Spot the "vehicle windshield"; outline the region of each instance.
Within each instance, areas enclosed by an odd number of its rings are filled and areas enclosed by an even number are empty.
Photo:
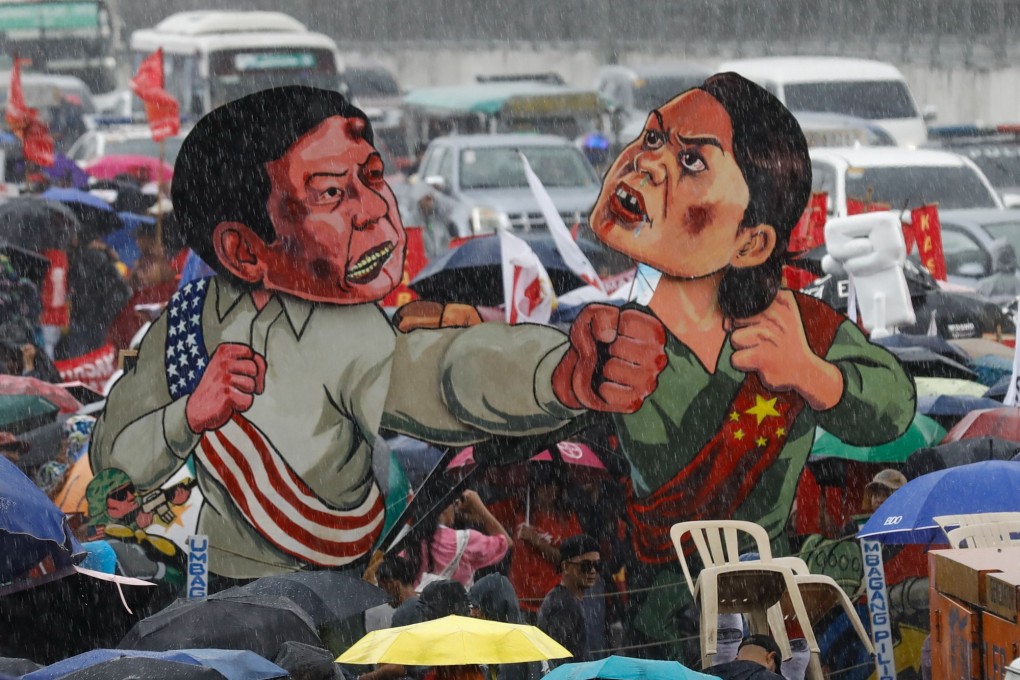
[[[105,156],[116,155],[137,155],[155,158],[160,156],[160,144],[150,138],[134,138],[132,139],[108,139],[103,152]],[[175,163],[185,136],[178,136],[165,139],[165,161],[172,165]]]
[[[984,173],[992,185],[998,188],[1015,188],[1020,187],[1020,146],[1014,145],[990,145],[986,146],[976,146],[958,150],[958,152],[970,158]]]
[[[785,103],[790,110],[836,113],[868,119],[896,119],[917,117],[918,113],[905,83],[894,80],[876,81],[837,81],[810,83],[792,83],[784,85]]]
[[[344,73],[344,79],[354,97],[377,97],[398,96],[400,92],[398,85],[391,74],[381,69],[367,69],[351,68]]]
[[[638,79],[634,87],[634,105],[636,110],[645,111],[651,111],[683,92],[702,83],[704,78],[694,74],[685,76],[656,76]]]
[[[1005,239],[1013,248],[1015,253],[1020,253],[1020,222],[1014,221],[1008,222],[1000,222],[982,225],[986,232],[994,239]]]
[[[568,146],[489,148],[465,149],[460,152],[460,185],[462,189],[516,188],[528,186],[523,167],[517,155],[518,148],[526,156],[531,166],[545,187],[589,187],[597,184],[598,178],[578,149]]]
[[[846,173],[846,196],[850,199],[873,203],[887,203],[892,210],[911,209],[930,203],[938,203],[941,209],[988,208],[998,208],[994,195],[970,167],[916,166],[909,167],[849,168]]]
[[[329,50],[297,47],[282,48],[220,51],[210,56],[210,89],[214,107],[265,89],[287,85],[302,85],[338,91],[340,84],[333,55]]]

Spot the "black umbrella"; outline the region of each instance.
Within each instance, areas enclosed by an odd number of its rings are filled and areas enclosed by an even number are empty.
[[[285,642],[273,662],[286,670],[292,678],[303,680],[344,680],[344,675],[339,666],[334,663],[335,655],[322,648],[304,644],[291,642]]]
[[[262,577],[235,590],[245,596],[274,598],[285,597],[305,611],[317,627],[337,623],[351,616],[387,602],[390,598],[383,590],[349,574],[326,570],[304,571]],[[234,589],[211,597],[233,597]]]
[[[275,658],[284,642],[290,641],[322,646],[313,621],[297,604],[285,597],[272,598],[239,594],[223,593],[205,600],[179,600],[163,610],[137,623],[120,642],[117,648],[156,651],[199,648],[250,650],[268,659]]]
[[[124,212],[142,215],[155,204],[156,200],[154,196],[143,193],[140,187],[133,183],[111,179],[95,181],[89,188],[90,193],[101,192],[109,192],[112,200],[110,202],[114,210],[118,213]]]
[[[409,285],[421,298],[442,302],[457,302],[486,306],[498,306],[504,303],[500,239],[494,235],[472,239],[431,261]],[[560,295],[586,284],[564,262],[551,236],[544,234],[524,234],[519,236],[529,245],[546,269],[556,294]],[[604,251],[603,247],[580,238],[577,242],[586,256],[595,263]]]
[[[909,480],[928,473],[967,464],[991,460],[1010,460],[1020,449],[1020,442],[1009,441],[992,437],[983,437],[971,439],[965,439],[933,447],[919,449],[909,457],[900,470]]]
[[[68,188],[50,188],[41,194],[42,198],[60,202],[65,205],[76,215],[81,226],[82,240],[87,241],[98,238],[117,230],[123,226],[123,222],[112,206],[101,198],[87,192]]]
[[[40,252],[50,249],[66,249],[80,229],[80,223],[74,212],[61,203],[36,197],[20,197],[11,199],[0,205],[0,239],[24,249]]]
[[[939,336],[933,336],[902,333],[895,333],[885,337],[874,339],[873,343],[889,348],[906,348],[915,347],[927,349],[961,364],[965,364],[971,359],[968,354],[945,339]]]
[[[42,667],[41,665],[27,659],[21,658],[16,658],[0,657],[0,673],[16,676],[24,675]]]
[[[969,380],[977,380],[977,374],[962,364],[930,350],[918,347],[886,347],[889,351],[895,355],[907,372],[916,377],[932,377]]]
[[[224,680],[225,676],[211,668],[161,659],[141,657],[121,657],[99,663],[62,676],[59,680],[135,680],[150,679],[199,680]]]
[[[40,253],[0,239],[0,255],[6,256],[10,261],[11,265],[20,277],[31,280],[37,286],[41,286],[49,268],[49,260]]]

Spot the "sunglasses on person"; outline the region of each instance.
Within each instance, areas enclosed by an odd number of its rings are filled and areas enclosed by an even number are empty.
[[[108,499],[118,501],[125,501],[131,499],[135,494],[135,488],[131,485],[125,485],[110,492],[107,497]]]
[[[567,561],[567,563],[577,566],[579,570],[585,573],[598,572],[601,566],[601,561],[597,560],[581,560],[579,561]]]

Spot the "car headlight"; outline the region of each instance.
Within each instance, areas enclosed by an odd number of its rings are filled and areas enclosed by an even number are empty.
[[[470,217],[470,226],[473,235],[495,233],[502,229],[511,229],[509,217],[506,212],[487,207],[476,207],[471,210]]]

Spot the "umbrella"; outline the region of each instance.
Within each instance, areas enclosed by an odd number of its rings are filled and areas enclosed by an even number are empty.
[[[280,653],[273,659],[274,663],[283,668],[295,679],[310,680],[346,680],[339,666],[334,663],[334,655],[324,648],[299,643],[287,642],[282,645]]]
[[[107,202],[119,213],[125,212],[143,215],[155,202],[154,197],[144,193],[139,186],[133,183],[115,180],[99,180],[90,185],[89,192]]]
[[[10,395],[0,394],[0,431],[6,431],[19,434],[53,423],[60,409],[55,405],[43,397],[35,395]]]
[[[897,439],[882,445],[867,447],[857,447],[844,443],[834,435],[818,428],[814,444],[810,455],[815,458],[831,457],[870,463],[897,463],[905,461],[917,449],[928,446],[940,441],[945,435],[945,429],[935,421],[923,415],[916,414],[904,435]]]
[[[61,413],[72,414],[80,410],[83,405],[69,392],[64,388],[56,384],[46,382],[27,376],[16,376],[0,374],[0,395],[34,395],[42,397],[53,405],[58,407]]]
[[[73,573],[75,564],[84,559],[86,553],[74,537],[64,515],[36,485],[19,469],[4,457],[0,456],[0,526],[0,595],[30,587],[44,580],[52,580]],[[41,575],[32,571],[40,564],[48,565]]]
[[[19,677],[23,675],[39,669],[43,666],[28,659],[0,657],[0,677],[5,674]]]
[[[161,180],[168,182],[173,178],[173,165],[153,157],[132,155],[108,155],[86,166],[86,172],[92,176],[101,179],[114,179],[120,175],[129,175],[145,183]]]
[[[962,364],[930,350],[918,347],[891,347],[886,348],[895,355],[907,372],[914,376],[937,377],[954,379],[973,380],[977,378],[977,374]]]
[[[387,663],[433,666],[472,664],[496,664],[526,662],[569,657],[571,653],[536,627],[452,615],[443,618],[401,627],[373,631],[357,642],[337,659],[338,663],[364,664]]]
[[[444,302],[453,301],[485,306],[498,306],[504,303],[500,240],[493,235],[472,239],[434,259],[420,271],[410,284],[410,288],[425,299]],[[567,266],[550,235],[521,235],[535,253],[547,271],[556,295],[587,285]],[[579,240],[578,244],[589,259],[597,257],[600,247],[586,240]]]
[[[110,233],[103,237],[103,241],[117,252],[118,256],[129,268],[133,268],[141,254],[141,252],[136,240],[136,235],[140,227],[155,225],[155,219],[146,216],[130,213],[119,213],[123,226],[115,231]]]
[[[1020,449],[1020,443],[991,437],[971,438],[918,450],[908,458],[900,471],[909,479],[940,470],[967,464],[989,460],[1011,460]]]
[[[165,652],[149,652],[133,650],[96,649],[58,662],[28,674],[22,680],[58,680],[72,673],[117,659],[127,658],[159,660],[210,669],[216,672],[214,677],[229,680],[259,680],[284,677],[288,674],[284,669],[252,652],[244,650],[192,649]]]
[[[986,398],[996,400],[1001,403],[1003,402],[1008,392],[1012,376],[1010,375],[1006,375],[1001,378],[992,385],[983,396]]]
[[[944,440],[946,443],[960,440],[986,436],[991,436],[1012,441],[1020,441],[1020,409],[1001,406],[997,408],[974,411],[969,413],[949,431]]]
[[[976,357],[986,355],[991,355],[1000,356],[1012,360],[1015,352],[1014,348],[1008,346],[1001,343],[983,338],[964,338],[962,339],[952,340],[951,344],[961,349],[972,357]]]
[[[291,641],[321,646],[314,623],[300,607],[288,598],[273,598],[221,593],[219,597],[202,600],[179,600],[161,611],[137,623],[118,645],[118,649],[136,649],[158,651],[211,647],[223,649],[251,650],[267,658],[274,658],[284,642]]]
[[[10,264],[20,277],[28,279],[40,287],[50,267],[49,259],[39,253],[13,244],[0,239],[0,255],[4,255],[10,260]]]
[[[962,364],[969,361],[970,355],[952,343],[939,336],[933,336],[902,333],[895,333],[889,336],[873,339],[873,343],[889,348],[923,348]]]
[[[984,385],[973,381],[942,378],[916,377],[915,382],[918,397],[947,395],[980,397],[984,396],[988,388]]]
[[[403,470],[411,487],[415,489],[419,488],[424,481],[436,466],[443,455],[442,451],[427,443],[404,435],[400,435],[387,441],[390,450]]]
[[[858,538],[868,538],[886,543],[904,544],[913,543],[947,543],[946,538],[933,518],[948,515],[1020,511],[1020,464],[994,460],[964,465],[926,474],[910,481],[891,495],[869,519],[857,534]]]
[[[963,396],[942,395],[935,397],[918,397],[918,411],[930,417],[961,417],[974,410],[1001,408],[1001,403],[988,398]]]
[[[543,680],[594,680],[600,678],[616,680],[699,680],[717,677],[694,671],[675,661],[645,659],[617,656],[613,655],[600,660],[580,663],[566,663],[559,666],[545,676]]]
[[[22,248],[41,253],[49,249],[67,249],[72,237],[80,230],[80,223],[73,211],[61,203],[36,197],[17,197],[0,204],[0,239],[8,243],[15,244]]]
[[[586,445],[573,442],[561,442],[556,445],[557,451],[555,459],[573,465],[605,471],[606,467],[596,453]],[[446,468],[450,470],[474,464],[474,447],[467,447],[454,457]],[[554,458],[550,450],[545,450],[529,458],[529,462],[553,462]]]
[[[201,666],[162,659],[139,657],[118,657],[60,676],[60,680],[139,680],[149,678],[172,678],[176,680],[223,680],[224,676],[215,670]]]
[[[43,168],[43,172],[47,175],[52,184],[83,190],[88,187],[89,178],[87,173],[71,159],[65,155],[59,154],[55,156],[53,166]]]
[[[60,202],[68,207],[78,217],[84,240],[88,241],[117,230],[122,226],[122,221],[111,205],[102,199],[89,193],[75,189],[51,188],[41,194],[42,198]]]
[[[990,387],[995,385],[998,381],[1004,378],[1008,379],[1012,375],[1013,359],[995,355],[985,355],[973,359],[969,362],[969,366],[976,372],[978,381]]]
[[[338,623],[351,616],[387,602],[391,599],[383,590],[349,574],[326,570],[303,571],[263,577],[237,589],[246,596],[286,597],[305,611],[317,627]]]

